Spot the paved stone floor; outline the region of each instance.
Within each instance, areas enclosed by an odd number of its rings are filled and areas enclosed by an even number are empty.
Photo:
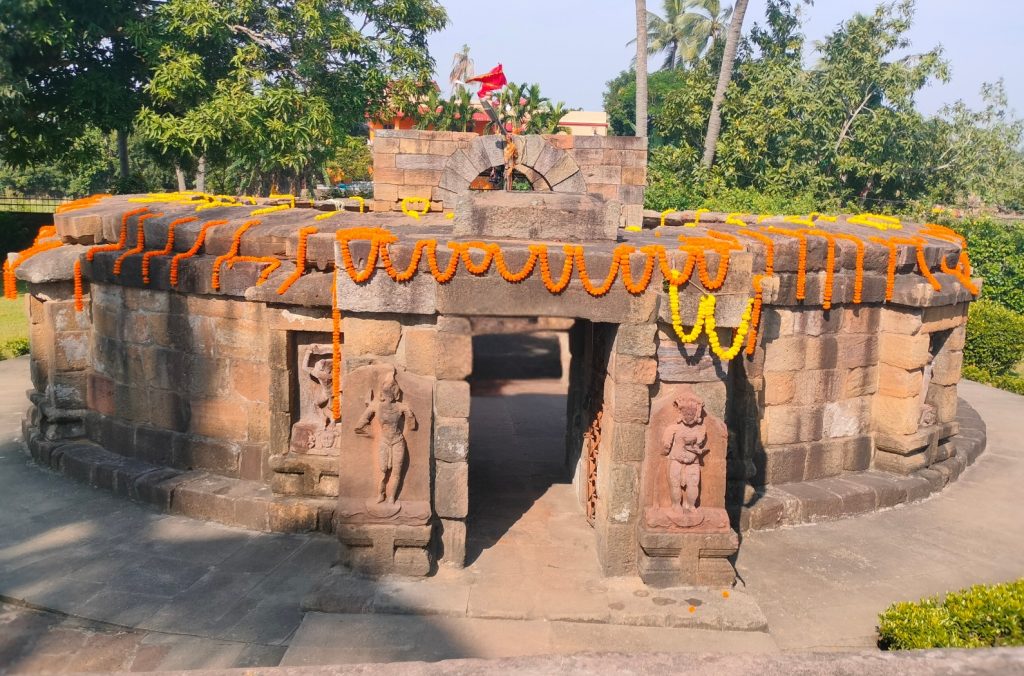
[[[166,515],[71,482],[32,465],[18,443],[20,417],[26,405],[27,360],[0,361],[0,601],[9,601],[0,607],[0,671],[170,669],[352,661],[357,654],[329,649],[347,636],[346,645],[360,644],[359,660],[515,655],[584,649],[760,651],[871,647],[877,613],[890,603],[976,583],[1008,580],[1024,575],[1024,522],[1013,507],[1024,479],[1024,398],[967,382],[960,392],[988,422],[989,448],[955,485],[925,502],[845,521],[750,534],[744,540],[737,563],[746,590],[768,617],[770,632],[720,632],[514,618],[557,595],[562,574],[550,567],[547,587],[527,583],[521,567],[554,561],[592,576],[597,562],[571,486],[551,450],[561,433],[560,411],[551,405],[557,393],[510,390],[501,403],[475,401],[476,413],[487,418],[489,438],[529,438],[510,452],[474,469],[474,506],[490,504],[470,525],[470,574],[504,581],[500,599],[477,599],[479,607],[514,606],[507,618],[390,615],[302,615],[300,604],[336,556],[332,538],[260,534]],[[503,495],[492,480],[512,475],[539,498],[531,509],[515,491]],[[384,634],[402,639],[392,644],[378,643]],[[23,602],[58,613],[22,607]]]

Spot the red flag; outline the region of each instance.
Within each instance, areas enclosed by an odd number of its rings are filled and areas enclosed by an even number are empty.
[[[492,91],[500,89],[506,85],[507,81],[503,71],[503,66],[499,63],[497,67],[486,73],[466,80],[467,84],[471,82],[477,82],[482,85],[478,93],[478,97],[483,97]]]

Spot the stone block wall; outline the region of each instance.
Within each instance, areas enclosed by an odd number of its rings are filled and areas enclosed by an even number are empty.
[[[378,132],[373,143],[374,173],[374,211],[398,211],[404,198],[426,199],[432,211],[452,211],[459,195],[467,191],[472,180],[492,167],[503,165],[503,141],[498,136],[480,136],[472,133],[385,130]],[[520,170],[533,182],[534,189],[597,194],[622,203],[625,224],[639,226],[643,218],[642,210],[646,172],[647,151],[646,140],[633,137],[547,135],[517,137]]]
[[[874,305],[836,306],[827,312],[818,307],[767,307],[762,320],[763,350],[754,356],[757,363],[749,365],[748,375],[754,379],[760,413],[759,435],[760,447],[755,456],[755,485],[774,484],[814,480],[869,468],[872,452],[871,404],[878,385],[879,329],[881,307]]]
[[[422,576],[431,570],[435,562],[461,568],[465,563],[466,527],[469,505],[469,429],[470,389],[467,380],[472,367],[472,331],[468,318],[435,315],[348,313],[345,319],[345,346],[343,362],[343,384],[370,368],[389,367],[402,376],[420,379],[428,384],[428,392],[417,396],[403,391],[403,399],[412,409],[418,424],[428,436],[424,449],[409,441],[409,464],[398,496],[404,508],[395,515],[365,514],[358,504],[353,512],[338,513],[334,529],[342,544],[342,559],[353,568],[370,573],[395,572]],[[342,392],[343,411],[360,411],[369,396],[365,388],[347,387]],[[355,481],[377,473],[376,460],[349,468],[342,482]],[[366,490],[355,487],[344,492],[358,500],[374,501],[374,496],[361,494]],[[426,499],[430,508],[421,515],[412,513],[411,504]],[[348,434],[357,420],[343,414],[342,426]],[[429,486],[426,496],[414,493],[414,485],[421,482]]]

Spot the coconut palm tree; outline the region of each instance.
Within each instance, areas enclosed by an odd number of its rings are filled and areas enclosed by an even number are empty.
[[[712,166],[717,148],[717,144],[721,128],[721,109],[732,74],[737,50],[742,30],[742,24],[749,0],[737,0],[725,43],[719,78],[713,100],[705,139],[702,165],[708,168]]]
[[[635,66],[636,80],[636,103],[635,136],[642,137],[647,137],[648,97],[648,75],[647,56],[648,52],[647,37],[647,19],[648,15],[645,0],[636,0],[636,24],[637,36],[636,41],[637,53]]]
[[[671,69],[693,64],[707,51],[722,34],[732,15],[732,8],[722,6],[721,0],[664,0],[664,18],[652,12],[647,12],[647,54],[665,53],[662,69]]]

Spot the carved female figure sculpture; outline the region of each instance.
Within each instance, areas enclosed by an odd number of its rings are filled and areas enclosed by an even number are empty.
[[[418,427],[415,415],[409,406],[402,401],[402,392],[397,381],[396,373],[392,371],[382,376],[378,396],[368,402],[366,408],[355,427],[355,433],[367,436],[369,423],[376,417],[380,431],[378,439],[377,469],[378,473],[378,490],[377,503],[385,503],[395,505],[400,487],[401,476],[405,465],[407,450],[405,435],[405,429],[414,430]]]
[[[309,435],[308,444],[309,449],[320,448],[328,449],[333,447],[337,437],[332,405],[333,393],[333,373],[330,352],[323,354],[323,346],[309,345],[304,349],[300,364],[302,372],[313,381],[312,402],[320,418],[318,428]]]
[[[667,472],[672,503],[673,520],[692,521],[686,514],[696,511],[700,493],[701,465],[703,458],[709,450],[707,432],[704,422],[705,413],[703,402],[691,393],[684,393],[672,403],[676,411],[676,423],[666,428],[663,437],[662,454],[668,456],[669,467]]]

